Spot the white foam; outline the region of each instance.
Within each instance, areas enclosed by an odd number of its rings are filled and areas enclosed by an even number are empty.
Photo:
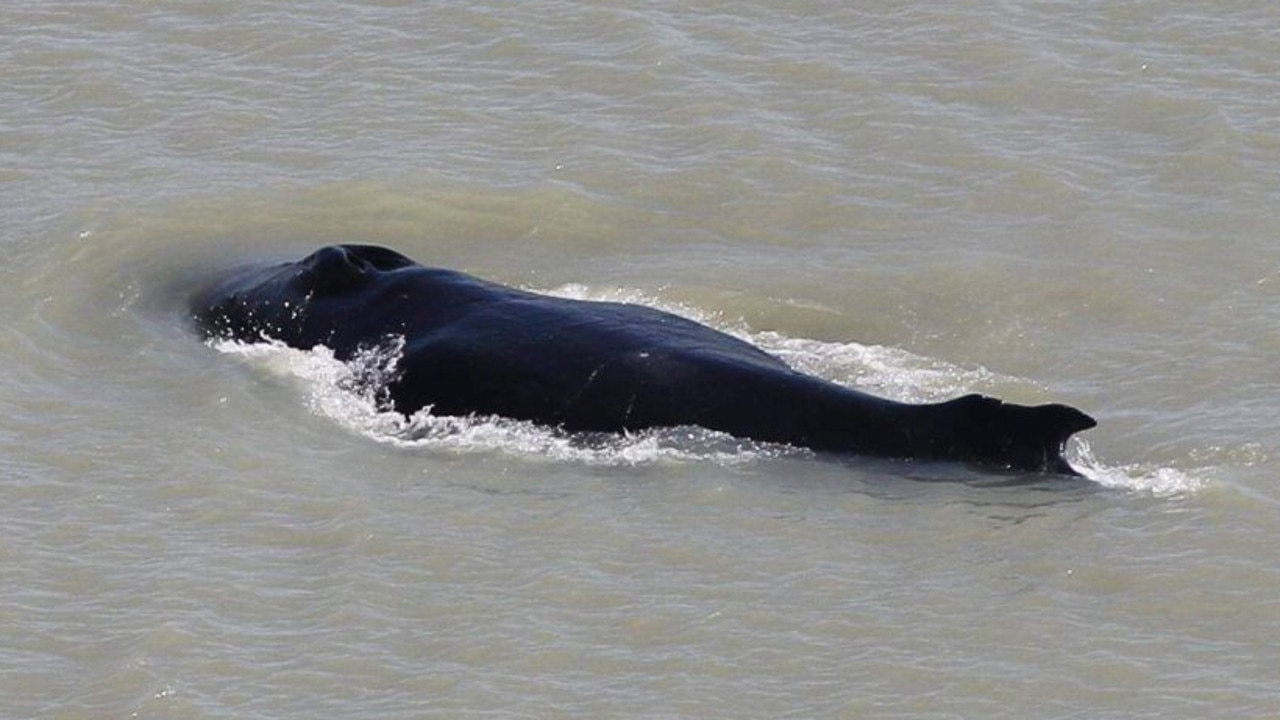
[[[214,349],[246,360],[255,367],[278,377],[299,380],[310,410],[358,434],[382,443],[443,453],[510,453],[532,458],[611,466],[631,466],[664,462],[707,461],[728,465],[803,451],[744,440],[701,428],[668,428],[629,434],[573,434],[527,422],[492,416],[438,416],[426,408],[407,417],[388,408],[382,396],[387,383],[394,375],[403,347],[403,339],[363,352],[348,362],[338,361],[326,346],[301,351],[274,340],[253,343],[214,341]]]
[[[1159,497],[1173,497],[1197,493],[1209,484],[1209,469],[1187,471],[1171,468],[1137,464],[1117,466],[1110,466],[1098,460],[1088,442],[1079,438],[1073,438],[1069,443],[1066,456],[1071,465],[1088,479],[1106,488],[1146,493]]]
[[[1003,379],[982,367],[966,368],[927,358],[897,348],[853,343],[836,343],[800,338],[791,338],[775,332],[762,332],[745,337],[751,342],[782,359],[794,368],[844,385],[905,402],[935,402],[997,383]],[[1003,378],[1004,382],[1016,382],[1011,378]]]
[[[914,354],[902,349],[849,342],[831,342],[802,338],[793,338],[774,331],[752,332],[740,324],[728,324],[719,316],[685,304],[667,302],[636,290],[620,289],[594,289],[578,283],[542,291],[548,294],[573,299],[633,303],[652,307],[700,322],[750,343],[778,357],[795,369],[844,385],[905,402],[934,402],[1002,384],[1026,384],[1018,379],[999,375],[981,367],[967,368]]]

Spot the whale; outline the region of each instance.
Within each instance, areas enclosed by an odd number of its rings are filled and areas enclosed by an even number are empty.
[[[1094,418],[1066,404],[1019,405],[976,393],[934,403],[907,403],[881,397],[798,371],[753,344],[689,319],[642,305],[561,298],[511,287],[454,270],[424,266],[391,249],[374,245],[346,244],[323,247],[296,261],[244,264],[219,273],[191,291],[188,306],[195,331],[206,340],[273,341],[306,351],[323,345],[342,361],[394,341],[402,353],[380,396],[386,410],[410,415],[424,409],[439,416],[499,416],[582,433],[629,433],[658,428],[695,426],[750,440],[806,448],[821,454],[951,462],[1024,473],[1079,475],[1062,455],[1071,435],[1096,426]]]

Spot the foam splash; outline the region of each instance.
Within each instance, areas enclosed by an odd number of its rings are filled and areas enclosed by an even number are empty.
[[[1071,465],[1088,479],[1105,488],[1149,494],[1158,497],[1178,497],[1198,493],[1209,484],[1207,470],[1185,471],[1173,468],[1146,466],[1140,464],[1109,466],[1098,460],[1088,442],[1080,438],[1073,438],[1068,445],[1066,456]]]
[[[601,466],[632,466],[685,461],[709,461],[726,466],[751,462],[762,458],[807,454],[807,451],[745,440],[705,429],[693,427],[658,429],[621,435],[569,433],[529,422],[494,416],[437,416],[427,408],[407,416],[389,409],[385,393],[388,382],[393,378],[404,347],[401,339],[365,350],[348,362],[339,361],[324,345],[302,351],[271,339],[253,343],[225,340],[211,343],[216,350],[240,358],[274,376],[298,381],[310,410],[358,434],[381,443],[448,454],[505,453],[554,461],[568,461]]]
[[[581,284],[570,284],[540,292],[572,299],[631,303],[652,307],[702,323],[752,344],[778,357],[797,370],[841,384],[904,402],[933,402],[948,399],[962,393],[989,391],[1002,385],[1027,384],[1019,379],[1000,375],[981,367],[967,368],[914,354],[901,349],[882,346],[832,342],[790,337],[774,331],[751,332],[741,324],[726,323],[722,317],[685,304],[662,301],[635,290],[617,289],[593,289]]]
[[[775,355],[797,370],[824,378],[840,384],[904,402],[936,402],[951,398],[958,394],[987,390],[1002,383],[1009,384],[1017,383],[1017,379],[1000,376],[983,368],[966,368],[927,358],[897,348],[851,343],[835,343],[799,338],[789,338],[774,331],[746,335],[745,339]]]

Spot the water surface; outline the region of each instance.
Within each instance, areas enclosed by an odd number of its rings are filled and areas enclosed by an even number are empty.
[[[1280,219],[1280,11],[1265,3],[1056,2],[938,3],[415,3],[334,1],[300,3],[49,2],[0,8],[0,157],[3,337],[0,341],[0,529],[0,696],[12,717],[1048,718],[1265,717],[1280,713],[1280,576],[1276,563]],[[1100,419],[1071,454],[1091,480],[1020,483],[963,467],[825,458],[684,430],[591,441],[513,422],[419,418],[415,433],[341,388],[344,368],[317,352],[201,345],[188,330],[184,300],[194,280],[244,258],[289,258],[337,241],[383,242],[419,260],[558,295],[656,304],[750,339],[809,372],[894,397],[926,402],[976,390],[1023,402],[1068,401]]]

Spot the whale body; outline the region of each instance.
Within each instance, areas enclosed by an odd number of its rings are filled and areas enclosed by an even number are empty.
[[[914,404],[881,398],[796,371],[777,358],[747,342],[677,315],[638,305],[557,298],[505,286],[451,270],[426,267],[390,249],[366,244],[325,247],[298,261],[245,267],[230,271],[193,294],[190,308],[196,328],[206,338],[253,342],[272,339],[303,350],[324,344],[342,361],[393,339],[403,339],[403,354],[384,392],[391,409],[406,415],[427,407],[436,415],[497,415],[580,432],[628,432],[660,427],[697,426],[763,442],[787,444],[826,453],[965,462],[1019,471],[1076,475],[1061,453],[1069,436],[1097,425],[1082,411],[1059,403],[1025,407],[974,393],[940,403]]]

